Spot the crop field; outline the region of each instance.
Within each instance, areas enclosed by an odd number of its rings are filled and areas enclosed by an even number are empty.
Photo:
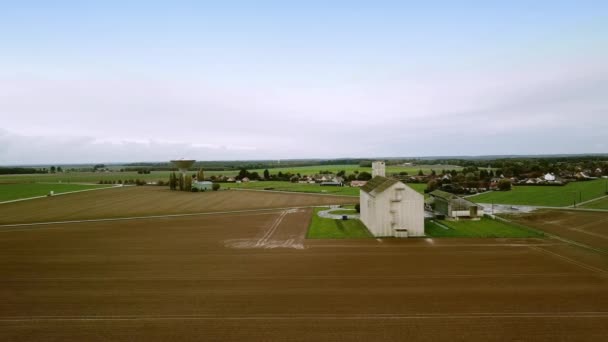
[[[49,183],[19,183],[15,184],[0,184],[0,202],[19,199],[48,195],[51,190],[56,194],[91,189],[105,188],[109,186],[107,185],[70,184],[56,183],[51,184]]]
[[[301,208],[158,218],[19,226],[0,226],[0,341],[319,341],[323,340],[342,341],[408,340],[429,341],[503,341],[522,340],[549,341],[601,341],[608,333],[608,261],[604,256],[550,239],[311,239],[305,239],[312,208]],[[95,209],[97,217],[116,215],[108,206],[125,214],[138,202],[137,213],[148,214],[171,211],[160,199],[165,193],[143,188],[92,191],[100,200],[87,198],[88,193],[60,196],[79,200],[52,205],[67,219]],[[305,202],[304,197],[323,203],[331,196],[293,195],[237,191],[200,194],[176,193],[180,200],[164,197],[164,201],[188,211],[243,210],[255,207],[249,201],[281,205]],[[19,213],[10,217],[10,222],[28,222],[42,217],[30,218],[33,200],[11,205],[0,205],[2,221],[7,212]],[[115,192],[114,203],[104,195]],[[238,201],[234,196],[246,196],[247,201]]]
[[[432,237],[467,237],[490,238],[519,238],[542,237],[543,235],[537,232],[505,222],[488,218],[483,218],[477,221],[467,220],[454,221],[442,220],[425,220],[425,234]]]
[[[508,191],[497,191],[485,193],[467,198],[475,203],[488,203],[505,204],[524,205],[560,207],[571,206],[574,202],[578,203],[591,200],[605,195],[606,180],[593,180],[595,181],[573,182],[563,186],[514,186],[512,190]]]
[[[108,189],[108,190],[77,193],[64,196],[50,197],[0,205],[0,224],[10,224],[28,222],[42,222],[142,216],[176,214],[188,214],[209,212],[294,207],[335,204],[354,204],[358,199],[341,196],[302,194],[287,194],[251,191],[235,191],[201,192],[195,193],[189,192],[171,191],[163,187],[149,186],[137,187],[133,186]]]
[[[97,183],[102,180],[106,181],[131,180],[139,179],[151,182],[160,180],[168,182],[170,171],[153,171],[149,174],[139,174],[135,171],[125,172],[113,171],[111,172],[72,172],[48,174],[1,175],[0,176],[0,183],[21,183],[44,182],[83,183]],[[357,165],[324,165],[322,166],[290,167],[282,168],[269,168],[269,172],[273,174],[290,172],[294,174],[309,175],[317,174],[321,171],[330,171],[336,173],[344,169],[349,174],[355,171],[366,171],[371,173],[371,167],[360,167]],[[393,166],[387,166],[387,173],[407,172],[412,175],[417,174],[420,169],[425,173],[429,173],[433,170],[439,172],[444,169],[454,170],[461,170],[461,167],[449,165],[420,165],[415,167]],[[238,170],[230,170],[228,171],[205,171],[205,177],[222,175],[227,176],[237,176]],[[249,172],[257,172],[262,176],[264,169],[253,169]]]
[[[544,210],[526,214],[508,216],[509,218],[523,224],[576,242],[608,253],[608,212],[577,211],[573,210]]]

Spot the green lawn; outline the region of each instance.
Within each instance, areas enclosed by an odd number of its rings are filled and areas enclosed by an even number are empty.
[[[582,206],[583,208],[596,209],[601,209],[608,210],[608,198],[603,198],[586,204]]]
[[[56,194],[74,191],[98,188],[109,187],[108,185],[93,185],[71,184],[54,184],[32,183],[22,183],[18,184],[0,184],[0,202],[18,199],[34,197],[47,195],[51,190]]]
[[[464,220],[456,221],[438,220],[425,220],[425,232],[427,236],[436,237],[467,237],[490,238],[519,238],[542,237],[542,234],[516,225],[489,218],[484,218],[478,221]],[[448,227],[449,229],[444,228],[441,225]]]
[[[345,221],[322,218],[317,215],[318,211],[327,210],[327,208],[314,208],[313,215],[307,234],[307,238],[316,239],[333,239],[356,238],[368,238],[373,237],[366,227],[360,220],[350,219]]]
[[[352,209],[348,210],[346,209],[342,209],[340,210],[335,210],[331,212],[331,214],[338,215],[348,215],[357,214],[356,210]]]
[[[499,191],[485,193],[475,196],[467,198],[473,202],[482,203],[511,204],[520,205],[554,206],[559,207],[569,206],[575,202],[587,201],[604,195],[606,190],[606,180],[592,180],[594,181],[572,182],[564,186],[514,186],[512,190],[503,192]]]

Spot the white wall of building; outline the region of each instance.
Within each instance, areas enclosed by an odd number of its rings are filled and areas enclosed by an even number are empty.
[[[401,182],[398,182],[382,192],[374,195],[372,195],[360,190],[360,218],[374,236],[396,236],[395,228],[404,228],[408,230],[408,236],[424,236],[424,196]]]

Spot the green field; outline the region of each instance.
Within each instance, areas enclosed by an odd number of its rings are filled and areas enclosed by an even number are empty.
[[[44,182],[83,183],[97,183],[101,180],[108,181],[114,181],[132,179],[132,180],[139,179],[149,181],[168,180],[171,171],[153,171],[149,174],[139,174],[135,171],[125,172],[114,171],[110,172],[71,172],[48,174],[3,175],[0,175],[0,183],[21,183]],[[370,167],[363,168],[356,165],[326,165],[320,166],[316,166],[273,168],[269,168],[270,174],[276,174],[279,172],[285,173],[289,172],[294,174],[309,175],[317,174],[321,171],[330,171],[336,173],[343,170],[348,174],[358,171],[363,171],[372,172]],[[417,166],[387,166],[387,174],[396,173],[405,171],[412,175],[416,175],[420,169],[425,173],[430,173],[432,169],[438,172],[444,169],[449,170],[454,169],[459,170],[463,168],[449,165],[419,165]],[[233,170],[227,171],[205,171],[205,177],[222,175],[231,177],[237,175],[239,171]],[[258,172],[261,176],[265,170],[261,169],[250,170],[250,172]]]
[[[489,192],[467,198],[475,203],[489,203],[504,204],[525,205],[546,206],[563,207],[573,205],[575,200],[577,204],[582,201],[586,201],[603,196],[606,190],[606,180],[592,180],[594,181],[572,182],[564,186],[514,186],[512,190],[503,192],[499,191]]]
[[[582,206],[584,208],[595,209],[599,209],[608,210],[608,198],[604,198],[594,201],[590,202]]]
[[[260,190],[269,189],[277,191],[288,191],[314,193],[324,193],[338,195],[359,196],[359,187],[347,187],[321,186],[318,184],[306,184],[294,183],[283,181],[257,181],[259,182],[235,183],[221,183],[221,187],[224,189],[255,189]],[[426,184],[407,184],[415,190],[423,194]]]
[[[342,220],[338,220],[322,218],[316,214],[320,211],[328,209],[326,208],[315,208],[313,214],[306,238],[317,239],[333,239],[356,238],[369,238],[373,237],[366,227],[361,221],[356,219]]]
[[[28,198],[47,195],[50,191],[54,191],[55,194],[63,193],[82,190],[100,188],[109,187],[109,185],[94,185],[72,184],[59,184],[37,183],[22,183],[18,184],[0,184],[0,202],[19,199]]]
[[[512,224],[489,218],[483,218],[478,221],[466,220],[454,221],[440,220],[442,221],[431,220],[425,220],[425,232],[427,236],[434,237],[466,237],[489,238],[518,238],[543,237],[542,233],[531,230]]]

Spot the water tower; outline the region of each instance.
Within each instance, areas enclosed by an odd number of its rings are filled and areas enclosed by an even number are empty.
[[[171,160],[171,163],[175,165],[179,170],[181,174],[182,179],[184,179],[189,168],[194,164],[195,160],[185,160],[181,159],[183,160]]]

